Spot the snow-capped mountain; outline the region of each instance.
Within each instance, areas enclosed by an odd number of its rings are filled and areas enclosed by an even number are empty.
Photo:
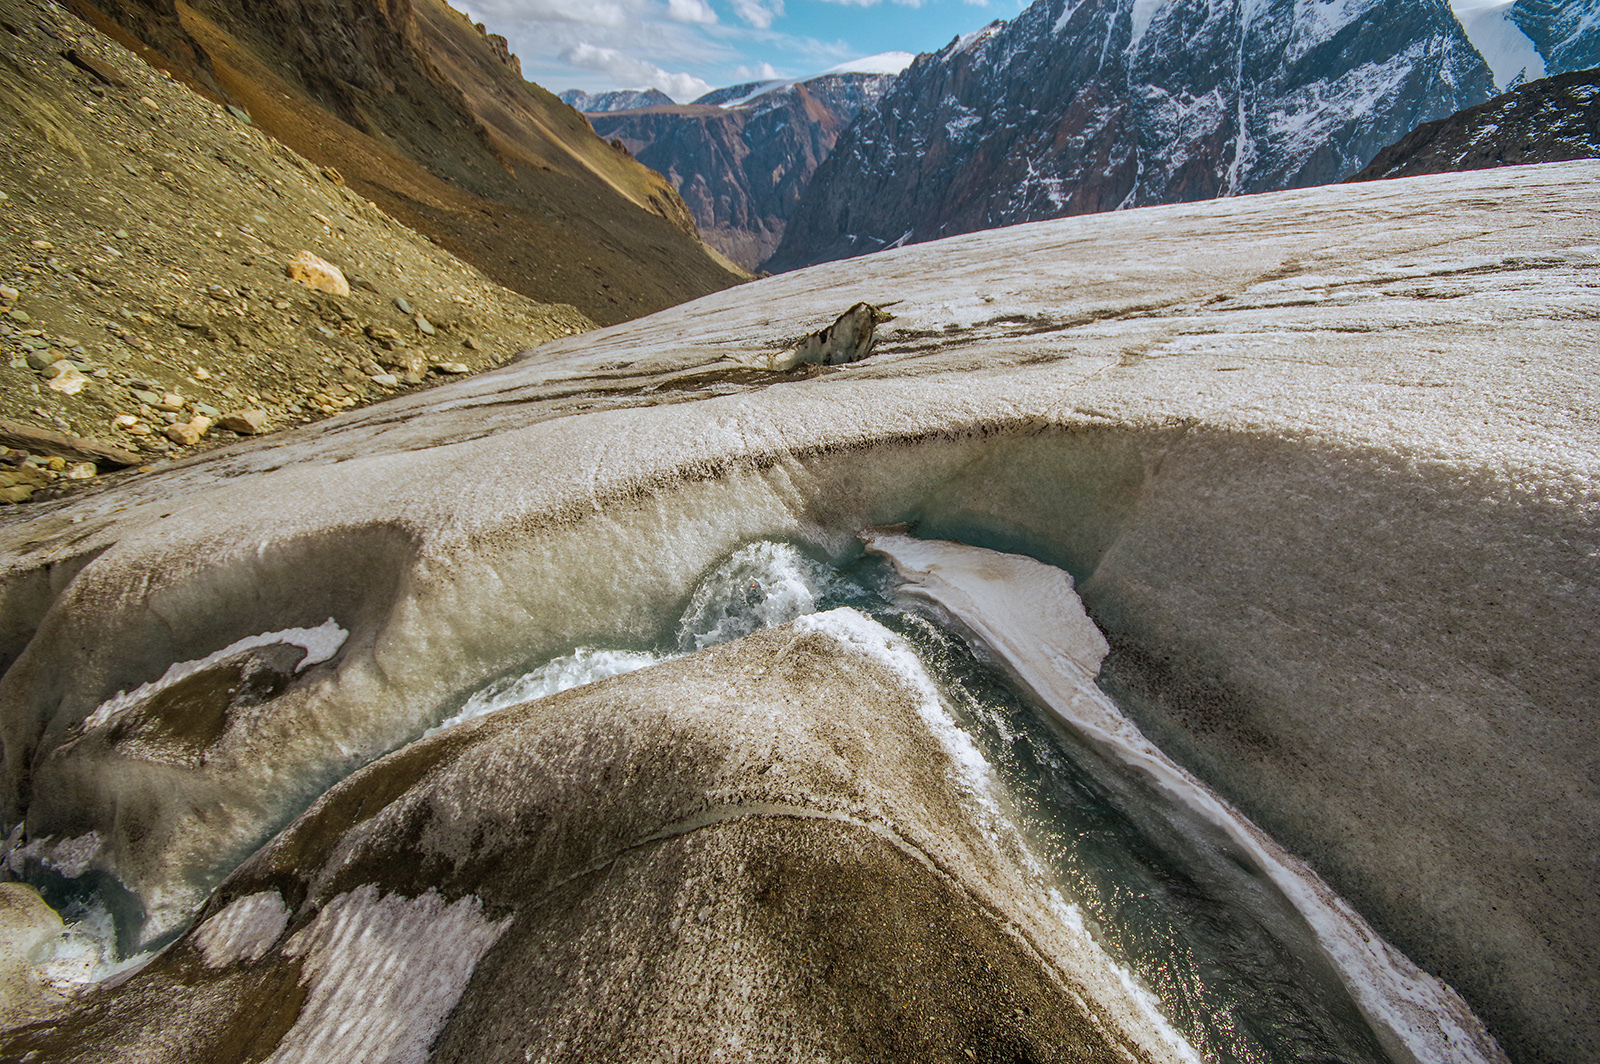
[[[1470,40],[1490,66],[1496,85],[1502,89],[1546,76],[1545,60],[1532,40],[1512,17],[1513,0],[1454,0],[1454,10]]]
[[[1516,0],[1511,6],[1510,17],[1533,43],[1544,60],[1547,71],[1552,74],[1573,70],[1589,69],[1600,65],[1600,0]]]
[[[808,79],[753,82],[712,91],[689,105],[588,115],[595,129],[603,138],[619,140],[641,162],[665,175],[684,197],[705,241],[742,266],[754,269],[774,251],[805,186],[857,113],[874,104],[895,81],[895,73],[838,69]],[[852,64],[879,68],[905,65],[913,58],[906,52]]]
[[[582,112],[610,112],[658,106],[671,106],[676,102],[663,92],[653,89],[626,89],[591,94],[577,89],[567,90],[557,94],[560,100]]]
[[[875,109],[863,112],[808,187],[768,268],[787,269],[911,242],[1042,218],[1317,184],[1342,179],[1420,123],[1486,100],[1495,84],[1445,0],[1039,0],[1015,18],[957,39],[939,53],[919,57]]]
[[[1424,124],[1394,145],[1381,152],[1367,168],[1349,180],[1358,181],[1600,157],[1600,71],[1591,69],[1570,72],[1523,84],[1487,102],[1447,118]]]

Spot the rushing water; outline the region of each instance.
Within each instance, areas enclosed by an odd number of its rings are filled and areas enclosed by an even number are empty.
[[[1271,889],[1239,889],[1251,870],[1226,867],[1232,857],[1178,831],[1144,804],[1155,801],[1027,700],[962,640],[936,623],[889,602],[890,575],[880,563],[865,558],[842,572],[784,543],[760,542],[746,545],[702,580],[673,634],[650,650],[584,647],[502,679],[474,693],[442,727],[527,700],[694,652],[814,612],[840,607],[859,609],[907,640],[937,683],[954,716],[993,767],[1021,821],[1016,827],[1057,889],[1077,905],[1099,941],[1159,999],[1163,1012],[1208,1062],[1383,1062],[1386,1057],[1347,992]]]

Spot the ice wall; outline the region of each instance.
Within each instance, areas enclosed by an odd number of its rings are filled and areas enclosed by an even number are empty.
[[[908,521],[921,533],[1023,552],[1071,571],[1111,647],[1101,679],[1159,746],[1306,860],[1420,965],[1459,988],[1519,1061],[1578,1059],[1596,1047],[1592,832],[1599,803],[1587,758],[1595,743],[1598,508],[1595,164],[1571,163],[1294,192],[1014,227],[781,276],[547,348],[504,370],[0,519],[5,599],[27,615],[3,629],[13,661],[0,683],[6,816],[18,849],[98,838],[82,872],[120,895],[129,949],[175,934],[213,884],[338,779],[446,719],[488,682],[580,645],[648,645],[674,625],[701,576],[742,542],[776,536],[846,558],[861,527]],[[121,738],[85,725],[105,701],[246,638],[329,621],[349,634],[333,658],[300,671],[275,658],[191,685]],[[899,303],[873,360],[811,374],[764,375],[728,358],[775,350],[861,300]]]

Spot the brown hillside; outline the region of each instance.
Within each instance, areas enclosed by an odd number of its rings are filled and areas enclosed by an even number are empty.
[[[666,180],[600,140],[578,113],[521,77],[519,64],[499,38],[486,35],[441,0],[195,0],[69,0],[76,12],[206,95],[243,109],[256,124],[306,157],[341,171],[351,187],[509,287],[539,300],[570,303],[601,323],[614,323],[735,284],[741,275],[699,241],[687,210]]]

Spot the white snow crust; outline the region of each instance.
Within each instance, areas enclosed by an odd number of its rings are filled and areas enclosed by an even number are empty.
[[[208,967],[219,968],[244,960],[256,960],[263,956],[285,930],[290,915],[278,891],[264,891],[238,898],[208,919],[193,932],[191,940],[201,951]]]
[[[285,954],[303,958],[307,996],[294,1024],[267,1060],[268,1064],[326,1064],[330,1061],[382,1060],[389,1064],[426,1064],[432,1043],[465,988],[475,965],[510,924],[510,917],[494,922],[483,917],[478,899],[469,895],[449,905],[433,891],[416,898],[382,894],[370,885],[333,898],[320,911],[312,924],[294,935],[284,947]],[[229,940],[230,948],[247,935]],[[270,913],[270,902],[260,909]]]

